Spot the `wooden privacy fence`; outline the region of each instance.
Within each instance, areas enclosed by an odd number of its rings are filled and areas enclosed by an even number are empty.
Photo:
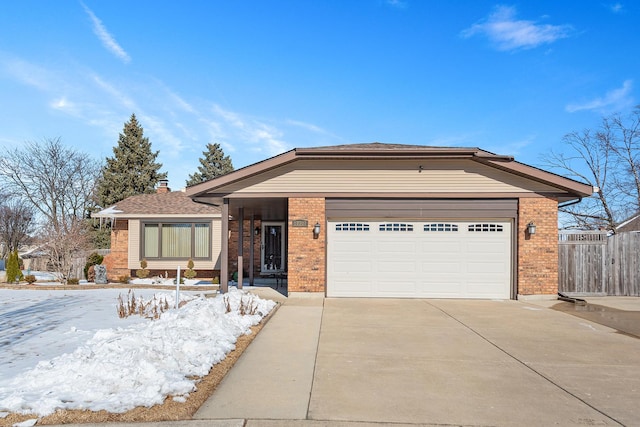
[[[588,232],[560,231],[559,236],[559,291],[568,293],[609,295],[616,296],[640,296],[640,233],[636,232],[622,233],[610,236],[605,232]]]

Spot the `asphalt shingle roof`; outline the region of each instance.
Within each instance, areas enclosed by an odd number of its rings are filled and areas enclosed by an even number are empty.
[[[117,203],[109,208],[116,215],[133,215],[137,214],[152,215],[193,214],[220,214],[221,210],[218,207],[195,202],[182,191],[174,191],[174,192],[147,194],[132,196]]]

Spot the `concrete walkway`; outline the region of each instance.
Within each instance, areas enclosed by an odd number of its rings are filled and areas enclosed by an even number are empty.
[[[306,419],[313,380],[323,308],[323,298],[312,294],[297,295],[290,296],[269,321],[236,363],[210,399],[199,409],[194,418],[199,419],[220,419],[237,418],[260,419],[284,419],[295,420]]]

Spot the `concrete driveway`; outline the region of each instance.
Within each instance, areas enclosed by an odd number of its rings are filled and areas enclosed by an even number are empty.
[[[418,425],[518,426],[525,425],[640,425],[640,339],[617,333],[613,329],[536,304],[516,301],[328,299],[291,295],[243,355],[208,402],[200,409],[195,418],[201,420],[244,419],[247,426],[296,425],[337,425],[391,423]]]

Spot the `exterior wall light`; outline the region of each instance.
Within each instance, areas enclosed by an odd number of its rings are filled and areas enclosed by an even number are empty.
[[[254,235],[256,235],[256,236],[260,235],[260,227],[255,227],[254,231]]]
[[[527,226],[527,233],[530,235],[534,235],[536,232],[536,226],[532,220]]]
[[[317,222],[313,228],[313,237],[314,239],[318,239],[318,236],[319,238],[321,228],[319,223]]]

